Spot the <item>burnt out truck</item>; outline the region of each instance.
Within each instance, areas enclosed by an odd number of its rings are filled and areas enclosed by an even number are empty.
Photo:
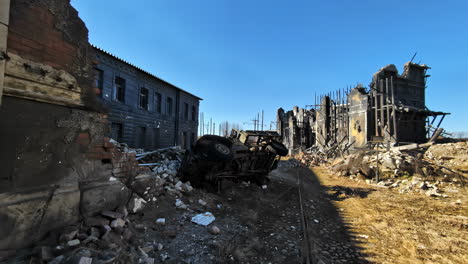
[[[241,131],[233,129],[230,135],[226,137],[211,135],[206,135],[199,138],[192,147],[185,155],[178,173],[178,177],[184,181],[189,181],[195,186],[215,186],[224,179],[230,179],[234,181],[250,181],[261,185],[266,183],[268,174],[277,167],[280,157],[288,155],[288,150],[280,141],[280,135],[275,131]]]

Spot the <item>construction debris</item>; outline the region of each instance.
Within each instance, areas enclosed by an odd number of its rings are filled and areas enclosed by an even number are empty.
[[[192,217],[191,221],[197,224],[204,226],[206,226],[212,223],[215,219],[214,215],[213,214],[209,212],[204,212],[206,213],[196,215],[193,217]]]
[[[360,181],[364,181],[375,184],[379,187],[392,188],[398,188],[400,193],[415,191],[423,193],[431,197],[447,197],[447,194],[442,193],[441,187],[451,187],[464,186],[465,182],[467,161],[468,159],[468,146],[467,142],[459,142],[457,143],[436,144],[431,146],[423,152],[417,150],[407,151],[401,151],[396,148],[388,150],[383,149],[367,150],[362,150],[346,156],[342,158],[326,158],[326,155],[321,151],[300,154],[283,165],[291,167],[302,166],[310,167],[315,166],[324,165],[340,176],[345,176]]]
[[[440,127],[443,120],[449,113],[430,111],[425,105],[426,73],[430,68],[426,65],[409,62],[404,65],[404,72],[400,75],[394,65],[388,65],[382,68],[374,74],[370,85],[366,88],[359,84],[354,89],[349,88],[316,96],[313,104],[307,105],[310,109],[303,109],[296,106],[292,111],[285,112],[281,107],[277,112],[277,129],[292,156],[313,147],[320,149],[327,158],[343,154],[347,154],[350,149],[355,150],[366,148],[371,148],[376,145],[382,145],[408,150],[423,147],[429,147],[432,143],[425,145],[419,145],[428,141],[432,142],[439,136],[445,134]]]

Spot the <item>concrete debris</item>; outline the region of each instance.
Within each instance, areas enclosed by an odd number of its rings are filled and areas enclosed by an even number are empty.
[[[204,212],[206,213],[195,215],[195,216],[191,218],[191,221],[197,224],[204,226],[206,226],[212,223],[215,219],[214,215],[213,214],[209,212]]]
[[[125,221],[119,218],[120,219],[117,219],[112,221],[110,226],[113,228],[124,227],[126,223]]]
[[[369,184],[375,184],[376,187],[389,188],[396,188],[400,193],[415,192],[419,192],[431,197],[448,197],[440,187],[448,188],[464,187],[465,176],[463,176],[465,171],[468,158],[468,146],[465,142],[435,144],[429,147],[424,154],[417,150],[404,152],[393,149],[387,150],[362,150],[343,157],[318,159],[316,154],[302,153],[297,155],[296,158],[283,163],[282,167],[310,167],[322,164],[338,175],[348,177],[354,180],[360,181],[364,181]],[[455,159],[457,162],[451,163],[449,162]]]
[[[93,260],[92,258],[88,257],[81,257],[79,261],[78,260],[78,264],[91,264]]]
[[[177,209],[188,209],[188,207],[184,202],[179,199],[176,199],[175,205]]]
[[[45,247],[41,247],[41,257],[42,261],[49,261],[55,258],[54,257],[54,256],[52,252],[52,249],[49,247],[43,246]]]
[[[101,215],[108,217],[112,219],[124,218],[125,216],[123,214],[115,212],[109,211],[104,211],[100,213],[102,214]]]
[[[209,228],[209,232],[214,235],[216,235],[220,233],[221,232],[219,228],[216,226],[211,226],[213,227]]]
[[[69,241],[74,239],[78,233],[78,230],[74,230],[66,233],[61,234],[60,239],[62,241]]]
[[[156,221],[157,224],[161,225],[165,225],[166,221],[165,218],[158,218]]]
[[[199,198],[198,202],[200,205],[204,206],[208,205],[207,204],[204,200],[200,199]]]
[[[136,213],[142,210],[147,202],[142,198],[136,194],[134,193],[130,199],[130,200],[127,205],[127,206],[131,213],[135,214]]]
[[[160,251],[164,248],[163,244],[159,243],[157,245],[157,250]]]
[[[72,247],[74,247],[80,245],[80,241],[79,239],[75,239],[67,242],[67,246]]]

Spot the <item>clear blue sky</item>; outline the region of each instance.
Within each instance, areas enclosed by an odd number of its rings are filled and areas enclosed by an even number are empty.
[[[208,117],[212,117],[216,121],[247,122],[263,109],[265,114],[266,123],[275,119],[277,108],[291,109],[295,105],[302,107],[313,102],[314,93],[321,93],[361,83],[366,86],[370,83],[372,74],[386,64],[395,64],[401,72],[403,64],[417,51],[415,62],[425,63],[431,67],[426,94],[427,105],[431,110],[451,112],[442,125],[449,131],[468,131],[468,1],[437,0],[405,1],[349,0],[335,1],[209,0],[187,1],[169,0],[108,0],[71,0],[88,27],[90,42],[174,84],[203,98],[200,109]]]

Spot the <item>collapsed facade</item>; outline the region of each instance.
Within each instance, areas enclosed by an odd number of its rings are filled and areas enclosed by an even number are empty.
[[[281,107],[277,113],[277,128],[282,137],[283,142],[288,148],[292,154],[302,151],[314,146],[322,150],[344,151],[350,149],[368,148],[372,145],[381,144],[392,146],[426,142],[431,137],[440,133],[439,127],[444,118],[448,113],[431,111],[426,107],[425,100],[426,79],[428,66],[409,62],[404,65],[404,72],[400,75],[394,65],[387,65],[374,74],[370,86],[366,89],[360,85],[352,89],[334,92],[318,97],[312,108],[308,110],[296,107],[291,111],[285,112]]]
[[[96,50],[88,43],[88,30],[69,0],[49,0],[41,1],[19,0],[0,1],[0,144],[2,148],[0,154],[0,251],[4,252],[28,246],[42,239],[49,231],[73,224],[86,217],[127,204],[135,194],[132,187],[136,181],[135,177],[141,170],[133,152],[122,151],[109,137],[112,124],[108,120],[109,108],[99,96],[112,88],[96,86],[96,67],[102,66],[96,58]],[[179,90],[182,105],[185,101],[198,107],[198,99]],[[181,136],[174,134],[170,141],[161,144],[176,144]],[[185,121],[193,123],[185,131],[197,132],[194,119]],[[114,83],[111,78],[104,83]],[[128,104],[132,104],[138,99],[134,98]],[[124,133],[124,138],[132,135]]]
[[[178,145],[184,148],[191,146],[197,138],[199,104],[200,98],[169,83],[144,70],[133,65],[112,54],[97,47],[93,46],[98,63],[95,67],[96,85],[99,89],[103,104],[109,108],[109,121],[111,125],[111,138],[127,144],[131,147],[148,149],[161,148]]]

